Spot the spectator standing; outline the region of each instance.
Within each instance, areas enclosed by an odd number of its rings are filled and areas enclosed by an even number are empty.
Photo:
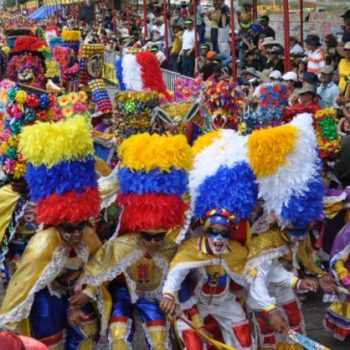
[[[218,24],[218,40],[219,52],[222,53],[230,54],[229,36],[230,28],[230,10],[228,6],[224,3],[224,0],[217,0],[219,8],[220,8],[220,18]]]
[[[181,1],[180,5],[181,7],[181,12],[182,16],[186,19],[188,18],[190,14],[186,1]]]
[[[172,27],[177,26],[181,27],[182,30],[185,26],[185,19],[182,14],[181,11],[181,7],[177,6],[175,9],[175,13],[171,18],[170,22],[172,26]]]
[[[348,10],[340,17],[342,17],[344,21],[344,25],[343,27],[344,31],[342,37],[342,42],[345,43],[349,42],[350,40],[350,10]]]
[[[342,49],[343,50],[339,50],[339,53],[344,57],[340,62],[338,67],[339,81],[339,87],[342,93],[345,94],[347,86],[346,78],[350,75],[350,42],[347,42]]]
[[[308,35],[305,41],[308,51],[307,53],[308,59],[307,71],[319,75],[321,72],[322,68],[326,65],[325,54],[325,52],[319,47],[321,46],[320,39],[317,35],[309,34],[311,35]]]
[[[268,15],[265,15],[261,16],[259,21],[262,27],[263,27],[262,30],[261,35],[263,35],[266,37],[273,37],[271,38],[275,39],[276,35],[274,30],[269,26],[270,20],[269,16]]]
[[[214,2],[214,10],[208,13],[208,17],[211,23],[211,36],[212,48],[215,52],[219,53],[218,38],[218,31],[221,14],[220,4],[216,2]]]
[[[182,56],[182,62],[183,74],[192,77],[194,77],[195,60],[195,32],[192,19],[187,19],[185,22],[186,28],[183,35]]]
[[[204,7],[200,4],[201,0],[198,0],[196,15],[197,29],[198,34],[199,38],[199,44],[204,44],[205,42],[205,34],[206,30],[205,19],[205,14]]]
[[[241,22],[242,23],[245,25],[248,23],[252,23],[253,19],[252,8],[252,4],[249,2],[243,2],[242,6],[243,8],[243,12],[237,11],[237,19],[240,27],[242,28]]]
[[[338,86],[333,82],[334,71],[333,67],[328,65],[324,67],[321,71],[320,79],[321,83],[317,89],[317,93],[321,98],[320,104],[321,108],[335,107],[335,99],[340,95],[340,90]]]
[[[182,28],[180,25],[173,25],[173,26],[172,30],[174,35],[173,39],[173,43],[170,55],[171,63],[172,70],[175,72],[179,72],[178,66],[179,56],[182,49],[182,39],[183,35]]]

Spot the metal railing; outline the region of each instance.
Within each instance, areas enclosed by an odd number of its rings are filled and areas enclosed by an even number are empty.
[[[182,75],[179,73],[174,72],[169,70],[163,69],[161,69],[164,82],[165,82],[167,90],[171,91],[175,91],[175,81],[180,78],[193,79],[194,81],[194,79],[187,76]]]

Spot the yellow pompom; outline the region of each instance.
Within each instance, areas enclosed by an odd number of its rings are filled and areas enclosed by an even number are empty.
[[[251,167],[258,178],[271,175],[277,170],[279,166],[286,164],[286,158],[295,148],[297,138],[299,137],[299,131],[295,126],[288,125],[278,127],[270,128],[255,131],[248,137],[248,155]]]
[[[198,138],[195,142],[192,148],[192,151],[195,156],[214,142],[215,139],[217,139],[221,138],[221,131],[219,130],[214,130]]]
[[[27,94],[24,90],[20,90],[16,92],[16,94],[15,98],[17,103],[23,105],[27,100]]]
[[[163,135],[143,133],[143,134],[134,135],[124,141],[119,148],[119,155],[121,158],[121,167],[127,167],[135,171],[142,171],[149,172],[155,169],[159,169],[162,171],[171,171],[173,168],[181,170],[190,170],[192,163],[192,153],[191,148],[183,135]]]
[[[83,116],[76,116],[76,117],[54,123],[40,122],[31,126],[24,127],[20,135],[19,149],[24,159],[29,162],[37,166],[44,164],[49,167],[54,165],[59,162],[66,160],[78,160],[94,154],[93,140],[91,136],[89,124]]]
[[[64,41],[71,42],[76,42],[81,40],[81,32],[77,30],[64,30],[61,36]]]

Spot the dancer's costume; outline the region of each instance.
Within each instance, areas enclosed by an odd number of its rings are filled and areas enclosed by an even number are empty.
[[[22,89],[16,86],[11,86],[6,92],[6,96],[4,122],[2,129],[0,129],[0,153],[5,174],[9,178],[14,181],[23,179],[26,169],[26,163],[18,149],[19,136],[23,127],[32,124],[38,119],[42,121],[47,121],[51,119],[53,115],[52,109],[54,104],[53,96],[49,94],[28,93]],[[5,273],[8,280],[15,270],[19,260],[30,238],[37,231],[37,226],[35,221],[34,204],[29,199],[26,193],[21,194],[13,192],[10,185],[0,188],[0,258],[1,270]]]
[[[234,240],[234,236],[228,241],[225,250],[217,253],[208,248],[209,236],[206,230],[215,224],[220,224],[231,229],[240,222],[244,240],[248,234],[246,221],[250,216],[257,203],[258,187],[253,173],[249,165],[245,150],[246,138],[231,130],[221,130],[200,137],[194,145],[193,149],[195,153],[194,166],[189,175],[192,206],[195,216],[205,220],[205,231],[202,236],[190,239],[181,244],[177,253],[172,261],[163,292],[166,297],[178,298],[184,314],[195,323],[197,327],[203,327],[203,322],[207,321],[205,325],[210,332],[218,326],[223,339],[226,344],[235,346],[239,349],[252,349],[251,328],[245,312],[237,300],[237,293],[244,289],[245,283],[242,276],[248,252],[247,248]],[[180,320],[178,326],[181,337],[187,349],[203,349],[204,345],[201,339],[187,326]],[[196,273],[192,287],[194,291],[192,296],[184,291],[187,282],[185,278],[195,271]],[[181,288],[184,279],[186,284]]]
[[[143,323],[147,341],[151,349],[163,350],[170,349],[168,334],[169,325],[164,314],[159,306],[163,284],[168,272],[170,262],[176,251],[177,246],[169,237],[178,232],[185,223],[187,207],[183,197],[187,191],[187,178],[186,171],[190,169],[192,158],[191,150],[184,136],[168,136],[150,135],[146,133],[133,136],[124,141],[118,150],[121,161],[118,176],[120,184],[120,190],[118,200],[122,208],[122,212],[120,232],[126,235],[109,240],[97,253],[87,266],[83,278],[83,282],[88,284],[97,286],[106,281],[111,281],[110,290],[113,300],[113,307],[110,322],[110,341],[114,350],[122,350],[131,348],[133,334],[133,311],[137,310]],[[164,241],[162,247],[155,251],[149,251],[143,244],[142,236],[145,232],[151,235],[167,231],[167,236]]]
[[[280,335],[276,335],[267,322],[266,317],[269,312],[274,312],[278,308],[286,318],[291,329],[304,333],[303,318],[294,293],[293,289],[298,287],[300,281],[295,274],[298,267],[297,257],[299,246],[292,242],[293,237],[297,239],[308,237],[308,228],[311,222],[320,218],[322,212],[323,184],[320,172],[320,162],[318,154],[316,136],[313,128],[311,115],[298,115],[290,124],[270,129],[256,131],[251,134],[248,141],[249,155],[252,167],[259,184],[259,194],[264,200],[264,206],[267,212],[273,212],[277,218],[280,226],[286,228],[283,232],[276,228],[261,234],[252,241],[249,257],[246,267],[246,279],[249,285],[247,304],[255,312],[259,333],[259,344],[260,348],[301,349],[298,345],[289,342]],[[309,269],[316,274],[325,274],[311,262],[306,260],[305,253],[302,258]]]
[[[11,328],[40,340],[52,349],[94,349],[95,338],[98,333],[98,321],[92,303],[87,304],[84,310],[87,317],[78,328],[67,325],[68,299],[74,292],[75,283],[89,257],[102,245],[93,230],[86,225],[83,232],[82,241],[76,245],[66,245],[58,231],[58,225],[62,224],[84,222],[98,214],[100,202],[97,186],[93,154],[93,144],[88,123],[83,117],[79,116],[68,120],[55,123],[39,123],[24,128],[21,134],[19,148],[28,166],[26,177],[30,190],[30,198],[35,202],[37,222],[44,224],[47,228],[36,233],[28,244],[17,270],[11,279],[0,310],[0,326]],[[105,299],[106,314],[108,316],[108,299]],[[87,287],[86,292],[94,292],[94,288]],[[108,294],[101,291],[107,298]]]
[[[336,280],[339,286],[349,291],[350,289],[350,225],[348,222],[338,234],[334,242],[331,254],[330,267],[330,272]],[[350,299],[349,295],[340,293],[337,297],[334,298],[333,302],[327,310],[324,322],[325,328],[333,333],[334,337],[342,341],[344,341],[350,334]]]

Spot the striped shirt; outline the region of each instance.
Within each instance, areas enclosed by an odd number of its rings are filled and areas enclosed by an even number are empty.
[[[318,50],[308,52],[308,60],[307,71],[319,75],[321,72],[322,68],[326,65],[325,56],[325,52],[321,49],[316,49]]]

